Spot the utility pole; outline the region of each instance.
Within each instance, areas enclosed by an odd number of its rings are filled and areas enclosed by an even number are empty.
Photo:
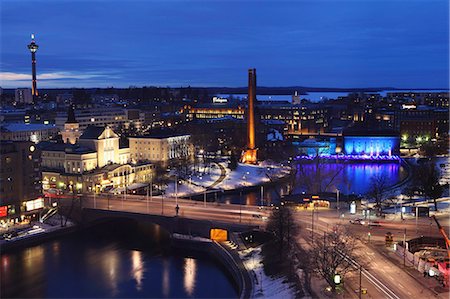
[[[406,264],[406,227],[404,230],[403,246],[403,265],[405,268]]]
[[[359,299],[363,298],[362,297],[362,265],[359,265]]]
[[[96,191],[94,188],[94,209],[96,209]]]
[[[206,193],[206,189],[205,187],[204,194],[204,206],[206,209],[206,203],[207,197]]]
[[[240,210],[239,217],[240,215],[239,222],[241,222],[242,218],[242,189],[240,189],[240,198],[239,196],[240,205],[239,203]]]
[[[312,245],[314,242],[314,208],[313,206],[312,213],[312,218],[311,222],[312,220],[311,227],[311,233]]]
[[[339,218],[339,193],[340,195],[339,191],[340,192],[338,188],[337,190],[337,206],[336,206],[338,218]]]
[[[149,186],[147,186],[146,199],[147,215],[149,212]]]
[[[265,205],[264,204],[264,196],[263,198],[264,194],[264,188],[262,184],[261,187],[261,206]]]
[[[178,181],[177,183],[178,179],[177,174],[175,177],[175,193],[176,201],[176,205],[178,205],[178,189],[177,191],[178,187],[177,188]]]

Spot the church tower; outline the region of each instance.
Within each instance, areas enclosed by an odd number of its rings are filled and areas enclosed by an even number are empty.
[[[64,143],[72,144],[76,144],[77,143],[80,136],[81,136],[81,132],[79,130],[79,124],[76,120],[75,118],[74,107],[72,103],[71,105],[69,105],[67,121],[64,125],[64,131],[62,132],[61,133]]]

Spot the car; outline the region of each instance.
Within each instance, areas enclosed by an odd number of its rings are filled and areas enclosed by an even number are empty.
[[[352,219],[348,221],[352,224],[363,225],[364,223],[364,221],[362,219],[358,218],[354,219]]]
[[[378,221],[370,221],[369,223],[368,221],[368,226],[381,226],[381,223]]]

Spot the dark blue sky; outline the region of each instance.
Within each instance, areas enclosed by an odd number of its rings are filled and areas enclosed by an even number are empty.
[[[1,14],[0,87],[28,86],[31,66],[27,45],[33,32],[40,47],[37,54],[38,87],[78,87],[105,86],[126,87],[130,85],[193,86],[246,86],[247,68],[257,67],[258,85],[272,86],[361,87],[389,86],[403,88],[447,88],[449,83],[449,5],[447,0],[397,0],[287,1],[57,1],[22,1],[2,0],[0,4]]]

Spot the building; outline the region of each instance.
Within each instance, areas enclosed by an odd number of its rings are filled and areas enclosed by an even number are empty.
[[[32,89],[28,88],[19,88],[15,90],[15,101],[16,103],[31,104],[33,103],[33,100]]]
[[[75,117],[75,115],[73,105],[70,105],[69,108],[67,116],[67,120],[64,125],[64,129],[61,133],[63,141],[63,142],[73,144],[77,143],[81,135],[81,132],[79,128],[79,124]]]
[[[0,140],[25,141],[31,141],[35,143],[38,143],[42,141],[47,141],[57,136],[58,130],[55,125],[36,124],[26,123],[6,123],[0,126]]]
[[[19,221],[21,215],[30,214],[43,207],[40,165],[40,152],[36,147],[33,142],[27,141],[0,141],[0,157],[1,161],[0,166],[0,218],[10,218]]]
[[[132,122],[136,129],[140,129],[142,124],[144,123],[144,113],[140,113],[138,109],[127,109],[112,107],[99,108],[93,109],[78,109],[74,111],[74,117],[78,123],[78,128],[82,133],[89,125],[98,126],[108,126],[112,128],[116,128],[120,126],[128,128]],[[68,112],[63,113],[58,113],[55,118],[55,125],[62,131],[64,131],[68,116]]]
[[[434,138],[443,136],[448,134],[449,118],[449,113],[448,109],[443,109],[426,106],[412,106],[412,108],[407,107],[395,111],[395,127],[400,133],[403,142],[413,143],[420,140],[427,141]]]
[[[236,119],[243,120],[245,113],[245,108],[241,105],[235,105],[225,102],[216,102],[211,104],[205,104],[199,105],[195,107],[190,106],[186,106],[184,110],[187,110],[187,117],[189,120],[198,119],[211,119],[227,117],[231,117]]]
[[[343,133],[343,144],[344,154],[349,155],[375,157],[399,155],[400,149],[400,140],[398,132],[391,130],[376,130],[352,128],[347,128]]]
[[[131,164],[130,151],[130,147],[121,147],[119,141],[119,137],[111,128],[107,127],[89,126],[79,138],[78,142],[74,144],[68,143],[43,143],[39,145],[42,150],[42,165],[43,169],[42,174],[43,188],[45,191],[51,188],[56,188],[71,192],[103,192],[109,190],[120,188],[128,188],[134,184],[149,182],[151,176],[155,166],[148,161],[135,161]],[[170,151],[170,146],[165,148]]]
[[[300,105],[301,103],[300,95],[299,95],[297,91],[295,91],[294,95],[292,97],[292,104],[295,105]]]
[[[192,156],[193,152],[190,135],[184,134],[173,134],[175,133],[160,131],[162,132],[153,133],[145,136],[129,137],[130,155],[131,160],[135,163],[143,161],[148,161],[154,163],[158,163],[167,164],[170,160],[179,159],[188,159]]]

